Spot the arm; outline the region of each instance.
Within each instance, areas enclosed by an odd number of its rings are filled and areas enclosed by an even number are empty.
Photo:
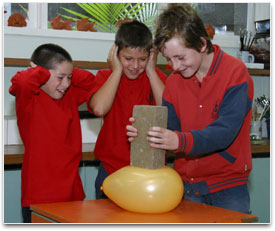
[[[154,127],[148,132],[149,138],[147,139],[151,142],[151,147],[172,150],[190,155],[199,155],[225,149],[231,144],[236,137],[243,123],[245,117],[251,109],[252,102],[248,95],[248,83],[246,82],[228,89],[220,106],[218,119],[211,123],[202,130],[193,130],[185,132],[175,131],[173,132],[175,135],[170,134],[172,131],[162,128]],[[178,140],[178,145],[173,145],[175,140]],[[169,149],[174,148],[176,149]]]
[[[215,151],[220,150],[226,149],[234,140],[238,134],[243,124],[245,118],[251,109],[252,103],[251,99],[249,96],[249,86],[248,82],[244,82],[244,83],[234,86],[228,89],[220,106],[218,114],[218,119],[210,124],[202,130],[192,130],[188,133],[192,133],[193,145],[187,143],[190,141],[187,138],[186,146],[191,145],[189,146],[193,148],[191,150],[187,150],[187,154],[192,155],[198,155]]]
[[[117,55],[118,47],[115,45],[113,45],[109,52],[108,59],[108,61],[111,66],[112,70],[113,70],[111,75],[110,76],[104,84],[91,98],[89,102],[89,106],[92,110],[94,114],[100,117],[104,116],[108,113],[111,108],[115,98],[122,74],[122,66],[119,60]]]
[[[71,85],[76,87],[79,88],[83,89],[88,92],[93,84],[93,83],[95,76],[90,72],[89,71],[76,68],[74,68],[73,71],[73,75]]]
[[[71,88],[73,88],[74,95],[77,101],[77,104],[80,105],[86,100],[87,96],[87,95],[89,91],[93,85],[95,77],[92,73],[86,70],[82,70],[77,68],[74,68],[73,71],[73,75],[71,84]]]
[[[11,80],[12,84],[9,90],[10,94],[15,95],[13,96],[20,97],[31,98],[33,94],[37,94],[40,90],[41,85],[45,84],[48,80],[50,77],[50,72],[46,69],[40,66],[35,66],[34,64],[34,67],[16,73],[16,74]]]
[[[164,88],[165,85],[164,84],[158,75],[156,71],[157,56],[158,54],[157,50],[154,48],[152,49],[151,49],[148,63],[146,67],[146,73],[150,82],[155,101],[156,101],[156,105],[161,105],[162,99],[162,95]]]

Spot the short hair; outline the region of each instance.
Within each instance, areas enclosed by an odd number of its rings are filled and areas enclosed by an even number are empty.
[[[48,43],[50,44],[43,44],[36,48],[31,57],[31,61],[35,64],[43,67],[47,69],[53,69],[57,66],[55,65],[62,63],[63,61],[67,61],[72,63],[72,59],[69,53],[63,48],[55,44]]]
[[[118,52],[124,48],[130,47],[133,48],[138,48],[143,49],[149,52],[153,45],[153,42],[152,33],[146,25],[136,20],[132,20],[134,21],[128,21],[121,23],[116,34],[115,39],[115,43],[118,47]]]
[[[161,13],[157,19],[156,26],[156,30],[154,44],[160,52],[164,48],[164,44],[173,37],[177,37],[182,40],[183,44],[188,48],[190,48],[200,51],[203,45],[201,37],[205,38],[207,45],[207,53],[213,52],[213,46],[211,40],[208,35],[206,31],[203,23],[201,19],[193,8],[188,4],[180,4],[172,3],[168,4],[168,8]]]

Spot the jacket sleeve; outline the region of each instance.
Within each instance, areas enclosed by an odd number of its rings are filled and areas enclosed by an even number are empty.
[[[17,97],[24,98],[32,98],[33,95],[38,94],[40,90],[40,86],[47,82],[50,77],[50,72],[46,69],[40,66],[35,67],[27,69],[16,73],[16,75],[12,77],[11,81],[12,85],[9,89],[10,94],[11,94]]]
[[[245,117],[251,108],[252,104],[252,101],[248,94],[249,89],[248,82],[245,82],[238,85],[232,87],[228,89],[220,106],[218,114],[218,119],[211,123],[202,130],[191,130],[187,132],[177,132],[179,139],[180,146],[177,152],[184,152],[189,155],[197,155],[211,153],[215,151],[226,149],[234,140],[238,134],[240,130],[243,123]]]
[[[77,104],[80,105],[85,101],[88,93],[92,87],[94,82],[95,76],[89,71],[76,68],[74,68],[73,71],[73,75],[71,85],[72,88],[74,88],[74,95],[76,95]]]

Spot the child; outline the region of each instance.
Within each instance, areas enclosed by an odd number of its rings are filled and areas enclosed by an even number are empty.
[[[104,123],[97,140],[94,152],[96,156],[101,162],[95,184],[96,190],[96,198],[106,198],[100,188],[105,177],[119,169],[130,164],[130,147],[125,134],[125,128],[128,123],[128,118],[132,115],[133,105],[161,105],[162,94],[167,76],[158,69],[155,68],[157,59],[157,54],[152,48],[152,34],[148,28],[142,23],[137,21],[129,21],[121,24],[116,34],[115,43],[110,50],[108,60],[112,69],[99,70],[96,76],[94,86],[89,94],[87,102],[92,112],[96,115],[104,118]]]
[[[94,79],[94,75],[87,71],[74,68],[71,57],[68,52],[58,45],[52,44],[43,44],[34,51],[31,58],[31,68],[17,73],[11,80],[12,84],[9,90],[11,94],[16,97],[16,106],[17,122],[20,134],[25,147],[24,159],[22,169],[22,197],[21,199],[24,222],[28,223],[31,222],[30,205],[34,204],[43,203],[83,200],[85,196],[79,174],[78,169],[82,154],[82,143],[80,121],[78,111],[78,106],[85,102],[87,94],[93,83]]]
[[[175,72],[168,78],[163,95],[163,105],[168,107],[168,129],[153,127],[148,133],[148,140],[153,148],[157,148],[174,151],[176,155],[174,166],[183,179],[185,189],[184,198],[199,202],[246,213],[250,212],[250,200],[247,186],[249,174],[252,168],[251,150],[249,133],[251,116],[251,106],[253,98],[253,83],[245,65],[240,60],[225,53],[216,45],[212,45],[202,22],[194,10],[187,4],[173,4],[158,17],[156,30],[155,45],[173,68]],[[132,126],[127,126],[129,141],[133,141],[138,131]]]

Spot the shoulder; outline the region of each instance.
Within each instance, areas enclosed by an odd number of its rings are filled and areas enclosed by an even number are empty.
[[[100,69],[99,71],[98,69],[97,75],[111,75],[112,71],[112,69]]]
[[[96,75],[96,79],[102,78],[104,79],[108,79],[109,77],[112,73],[112,69],[101,69],[97,71]]]
[[[215,53],[212,68],[211,66],[210,74],[218,75],[222,75],[224,80],[225,80],[227,77],[229,81],[237,81],[241,82],[247,80],[247,78],[251,78],[249,74],[248,70],[245,64],[238,58],[227,53],[222,50],[217,46],[215,46]]]

